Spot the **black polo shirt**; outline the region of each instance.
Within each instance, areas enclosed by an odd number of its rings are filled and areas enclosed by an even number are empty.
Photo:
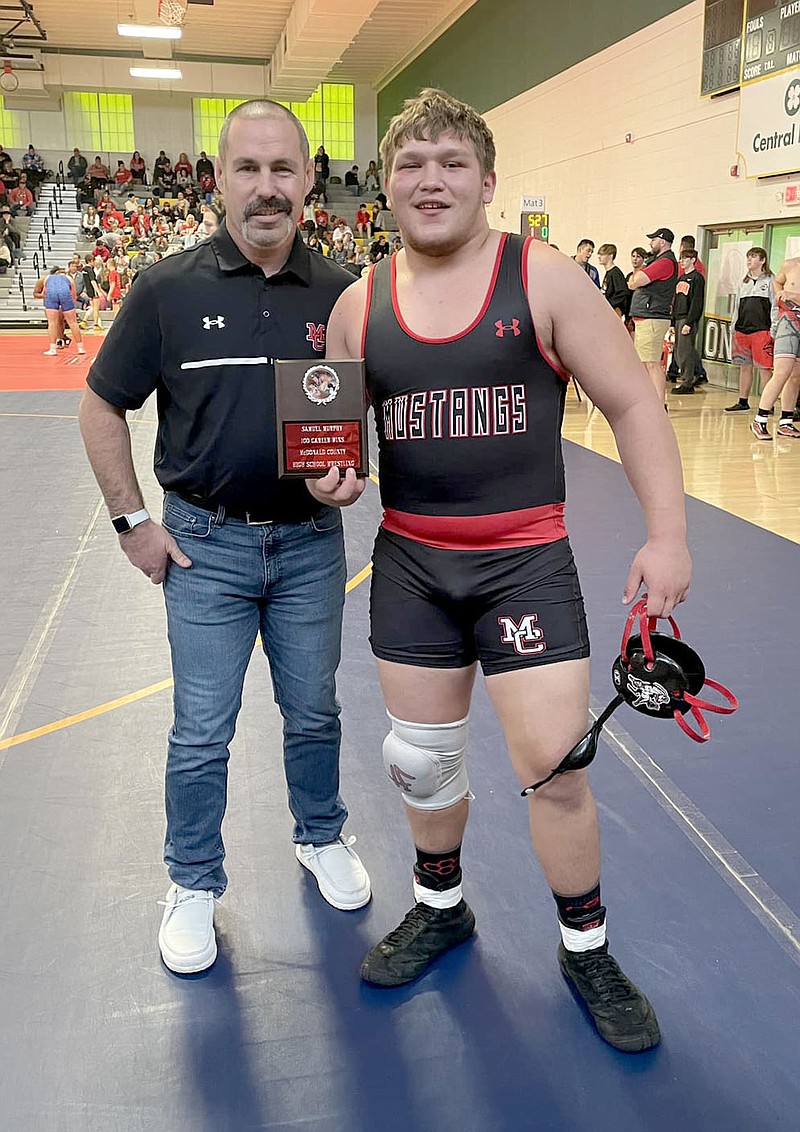
[[[298,234],[283,269],[269,278],[242,255],[223,224],[211,239],[139,272],[90,370],[87,385],[104,400],[127,411],[139,408],[154,390],[157,394],[158,428],[154,467],[161,487],[242,512],[287,521],[301,521],[319,509],[302,481],[278,481],[273,360],[323,357],[328,319],[337,298],[354,280],[352,274],[322,256],[311,254]]]

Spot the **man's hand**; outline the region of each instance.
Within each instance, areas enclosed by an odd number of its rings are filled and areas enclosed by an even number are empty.
[[[155,586],[163,582],[168,569],[173,562],[184,569],[192,565],[191,560],[181,551],[172,535],[162,526],[151,519],[120,535],[120,545],[132,564],[144,573]]]
[[[324,477],[315,479],[306,479],[306,485],[309,492],[317,501],[328,506],[339,507],[348,506],[356,502],[364,490],[366,483],[366,477],[358,478],[353,468],[348,468],[341,474],[339,467],[332,467]]]
[[[627,579],[623,595],[623,604],[630,604],[636,597],[643,584],[648,594],[647,616],[664,618],[669,616],[677,605],[686,599],[691,579],[691,558],[683,539],[658,542],[648,542],[636,554]]]
[[[693,332],[693,328],[687,324],[682,327],[681,334],[684,335],[688,335]]]

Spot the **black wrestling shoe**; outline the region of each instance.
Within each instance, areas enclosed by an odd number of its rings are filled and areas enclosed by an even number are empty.
[[[671,391],[671,395],[677,395],[694,394],[695,391],[694,386],[686,384],[676,385]]]
[[[580,996],[593,1018],[599,1033],[610,1045],[624,1052],[640,1052],[656,1046],[660,1041],[660,1031],[654,1011],[648,999],[624,974],[615,960],[608,953],[608,944],[582,953],[567,951],[562,942],[558,949],[558,959],[562,972]]]
[[[363,980],[376,986],[393,987],[409,983],[424,974],[437,957],[465,941],[475,930],[475,916],[463,899],[452,908],[438,909],[419,902],[408,912],[399,926],[388,934],[368,952],[361,966],[360,973]]]

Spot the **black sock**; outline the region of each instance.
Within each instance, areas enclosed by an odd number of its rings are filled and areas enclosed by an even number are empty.
[[[558,908],[558,918],[566,927],[581,931],[585,931],[591,928],[599,927],[605,922],[606,914],[606,908],[601,904],[600,895],[600,884],[582,896],[565,896],[552,892]]]
[[[749,408],[749,399],[745,397],[739,397],[739,404],[745,407]]]
[[[418,883],[423,887],[436,891],[444,891],[455,887],[461,883],[462,875],[460,861],[461,843],[453,849],[445,852],[432,853],[416,848],[417,861],[414,867],[414,876]]]
[[[780,423],[792,423],[794,418],[794,410],[789,410],[783,411],[782,409]]]

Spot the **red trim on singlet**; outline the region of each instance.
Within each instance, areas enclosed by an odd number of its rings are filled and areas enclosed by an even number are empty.
[[[567,383],[571,375],[558,364],[554,360],[544,349],[536,326],[533,324],[536,341],[540,352],[543,358],[559,377]],[[523,290],[530,307],[528,263],[528,249],[534,238],[530,236],[525,239],[523,247],[521,262],[522,284]],[[533,323],[533,316],[530,317]]]
[[[449,337],[437,338],[429,338],[417,334],[406,324],[400,309],[396,286],[397,256],[391,256],[391,264],[390,283],[392,307],[396,318],[401,328],[408,336],[417,341],[430,344],[445,344],[454,342],[466,336],[476,328],[488,310],[494,291],[499,271],[503,251],[507,239],[508,233],[503,232],[500,239],[492,275],[482,307],[470,325],[463,330]]]
[[[389,508],[385,509],[382,525],[386,530],[414,541],[441,549],[474,551],[511,548],[551,543],[567,536],[564,520],[564,503],[555,503],[541,506],[496,514],[472,516],[443,516],[411,514]]]
[[[367,285],[365,309],[362,328],[360,357],[365,358],[365,350],[368,322],[372,298],[374,273],[375,265],[371,265],[367,277]]]

